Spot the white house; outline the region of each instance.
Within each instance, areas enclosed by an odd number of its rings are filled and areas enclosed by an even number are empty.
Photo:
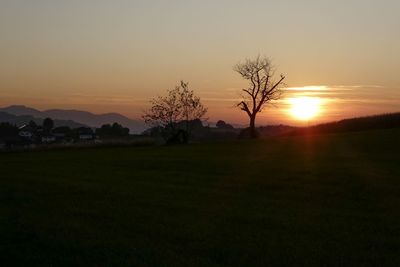
[[[52,135],[47,135],[49,136],[42,136],[41,139],[42,143],[46,143],[46,144],[55,142],[56,141],[56,137]]]
[[[92,134],[80,134],[79,137],[80,140],[91,140],[95,139],[95,136]]]
[[[28,139],[32,139],[33,135],[33,134],[32,132],[21,130],[23,131],[19,131],[18,135],[21,137]]]

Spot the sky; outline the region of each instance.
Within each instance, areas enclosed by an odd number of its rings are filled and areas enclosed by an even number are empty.
[[[209,109],[208,115],[210,122],[222,119],[228,122],[246,124],[247,116],[235,107],[241,89],[247,85],[232,68],[239,61],[259,55],[270,57],[279,72],[285,74],[287,87],[282,99],[259,114],[258,124],[303,123],[290,115],[290,99],[300,96],[314,97],[320,100],[321,110],[311,123],[335,120],[349,117],[400,111],[400,20],[398,16],[400,1],[396,0],[285,0],[279,1],[257,0],[242,1],[230,0],[112,0],[0,0],[0,106],[15,104],[31,106],[39,109],[58,108],[87,110],[95,113],[118,112],[132,118],[140,118],[151,98],[164,93],[182,80],[187,81]]]

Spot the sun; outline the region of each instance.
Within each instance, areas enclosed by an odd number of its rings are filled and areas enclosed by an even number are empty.
[[[295,98],[291,98],[290,97],[289,102],[291,106],[290,113],[297,119],[306,121],[311,119],[317,116],[320,111],[321,107],[321,101],[319,98],[311,97],[297,97]]]

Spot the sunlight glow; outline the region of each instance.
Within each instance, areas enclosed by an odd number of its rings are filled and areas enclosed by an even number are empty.
[[[302,87],[290,87],[285,90],[290,91],[301,91],[303,92],[324,91],[328,90],[328,87],[326,86],[306,86]]]
[[[289,102],[291,106],[290,113],[296,118],[300,120],[309,120],[317,116],[321,109],[321,101],[319,98],[311,97],[297,97],[295,98],[291,98],[290,97]]]

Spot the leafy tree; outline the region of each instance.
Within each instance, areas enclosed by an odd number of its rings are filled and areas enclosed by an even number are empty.
[[[237,64],[234,68],[235,71],[241,75],[243,79],[249,81],[249,86],[241,90],[243,91],[242,100],[236,105],[249,116],[249,123],[250,137],[254,138],[258,136],[255,128],[256,118],[257,114],[263,110],[268,103],[281,98],[282,92],[283,81],[285,77],[282,73],[278,79],[274,79],[275,70],[269,58],[258,57],[254,59],[248,59],[245,61]]]
[[[54,128],[53,133],[55,133],[66,134],[66,135],[71,133],[71,128],[67,126],[62,126]]]
[[[159,96],[150,100],[151,107],[143,116],[146,123],[151,125],[154,127],[160,127],[163,131],[163,136],[166,141],[171,140],[184,140],[181,142],[187,142],[190,134],[191,126],[190,122],[197,119],[203,119],[208,109],[204,107],[199,97],[194,94],[194,91],[189,89],[188,83],[181,81],[180,85],[171,90],[168,90],[166,96]],[[183,122],[185,123],[185,131],[177,126]],[[182,135],[184,138],[177,138],[176,135]]]
[[[29,127],[34,131],[36,131],[38,126],[35,121],[31,120],[30,121],[28,124]]]
[[[1,122],[0,125],[0,138],[7,138],[14,137],[18,136],[19,128],[14,125],[11,124],[7,122]]]
[[[224,121],[223,120],[219,120],[216,124],[216,127],[220,129],[234,129],[234,127],[232,125],[228,124]]]
[[[43,128],[45,133],[50,133],[51,131],[54,127],[54,121],[50,118],[45,118],[43,121]]]
[[[124,137],[129,136],[129,128],[126,128],[121,125],[117,123],[113,123],[112,125],[109,124],[105,124],[100,127],[102,128],[97,128],[96,130],[96,134],[101,137],[104,138],[120,137]]]
[[[188,83],[181,81],[181,86],[179,92],[179,99],[181,103],[182,118],[185,122],[186,126],[186,132],[190,135],[190,122],[198,119],[202,119],[205,114],[206,114],[207,110],[202,104],[199,97],[194,95],[194,91],[189,89]]]

